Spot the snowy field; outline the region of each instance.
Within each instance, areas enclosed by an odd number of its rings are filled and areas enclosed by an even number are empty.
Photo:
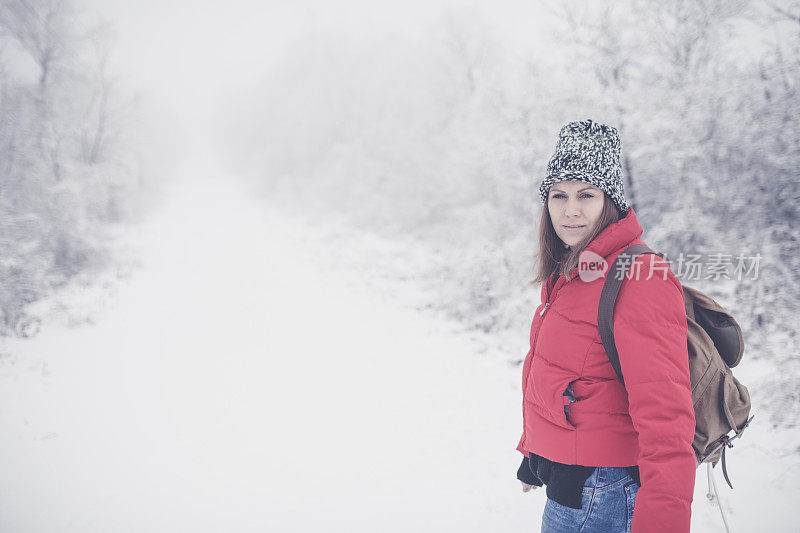
[[[520,456],[515,450],[521,427],[520,369],[507,362],[525,355],[527,330],[519,332],[522,354],[502,352],[501,341],[458,333],[458,325],[414,309],[394,287],[374,285],[379,273],[343,269],[340,254],[369,253],[352,242],[345,249],[326,239],[332,228],[315,228],[251,200],[236,182],[199,166],[187,166],[158,214],[127,240],[141,250],[141,268],[96,306],[103,311],[91,325],[46,327],[36,339],[8,341],[0,365],[0,466],[5,476],[0,488],[0,532],[361,532],[441,532],[538,531],[545,496],[542,490],[523,495],[515,476]],[[728,456],[733,492],[715,471],[732,531],[795,531],[793,505],[800,494],[797,432],[769,432],[756,407],[754,425]],[[705,470],[698,471],[693,512],[693,532],[724,532],[718,510],[707,504]],[[744,363],[737,375],[746,383],[764,379],[773,369]]]
[[[20,532],[203,531],[488,531],[498,522],[522,528],[530,516],[514,477],[519,408],[515,373],[493,358],[476,356],[470,343],[446,331],[454,327],[349,289],[346,280],[326,274],[318,259],[320,250],[302,241],[299,231],[256,207],[229,182],[198,179],[193,173],[138,239],[145,251],[142,268],[93,326],[47,329],[35,340],[11,344],[0,371],[1,462],[5,477],[0,498],[0,531]]]

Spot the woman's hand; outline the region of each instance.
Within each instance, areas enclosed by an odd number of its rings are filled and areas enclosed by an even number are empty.
[[[530,485],[523,482],[521,482],[522,484],[522,491],[524,492],[528,492],[535,489],[539,488],[538,486],[534,485]]]

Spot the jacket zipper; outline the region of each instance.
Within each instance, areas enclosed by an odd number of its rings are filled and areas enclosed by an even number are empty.
[[[531,358],[533,358],[533,351],[535,348],[537,338],[543,324],[543,317],[534,335],[531,354]],[[546,302],[539,314],[541,318],[544,316],[545,312],[549,306],[552,302],[550,301],[551,293],[548,293]],[[528,388],[527,387],[527,381],[529,376],[526,375],[525,377],[524,388]],[[559,290],[563,289],[563,285],[567,283],[570,280],[566,280],[561,286]],[[555,291],[555,287],[558,283],[557,281],[554,285],[553,291]],[[524,390],[523,388],[523,396],[524,394]],[[556,299],[554,297],[553,301]]]
[[[543,318],[542,318],[534,336],[532,348],[531,353],[531,358],[533,358],[537,338],[543,324]],[[552,302],[550,301],[551,293],[548,293],[546,302],[539,314],[541,318],[543,317],[548,307]],[[523,397],[527,388],[527,382],[530,377],[526,374],[525,379],[523,386]],[[523,407],[523,427],[526,427],[525,416],[525,410]],[[567,280],[565,277],[565,282],[560,286],[559,290],[563,289],[563,286],[574,278]],[[552,289],[555,291],[555,288],[558,283],[558,280]],[[555,301],[556,297],[552,299]]]

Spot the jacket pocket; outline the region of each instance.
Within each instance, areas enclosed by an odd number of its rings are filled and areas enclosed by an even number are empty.
[[[566,406],[576,401],[571,386],[577,379],[574,375],[557,366],[550,363],[544,358],[536,353],[533,359],[525,393],[526,400],[531,403],[537,412],[544,418],[560,427],[567,429],[575,429],[574,425],[568,419]]]
[[[571,381],[567,386],[562,394],[563,398],[565,417],[566,421],[571,425],[569,426],[575,427],[570,419],[569,414],[569,408],[571,404],[578,401],[575,397],[572,385],[575,381]]]

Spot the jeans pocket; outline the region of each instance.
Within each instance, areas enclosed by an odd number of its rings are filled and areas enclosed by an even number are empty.
[[[582,509],[576,509],[563,505],[547,497],[542,519],[541,533],[556,533],[577,532],[582,530],[586,524],[589,517],[591,505],[592,494],[584,493],[582,497]]]
[[[634,481],[629,482],[631,483],[625,485],[626,503],[626,512],[627,516],[626,525],[626,533],[630,533],[632,528],[632,523],[635,506],[636,495],[640,487],[640,485]]]

